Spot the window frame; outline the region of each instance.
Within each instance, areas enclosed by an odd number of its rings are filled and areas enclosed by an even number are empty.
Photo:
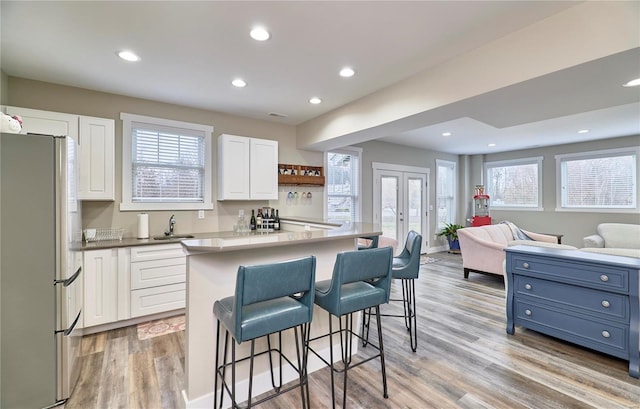
[[[534,206],[527,206],[501,205],[493,203],[493,198],[490,196],[490,210],[523,211],[543,211],[543,178],[542,172],[543,156],[539,156],[537,157],[533,157],[507,160],[486,162],[484,164],[484,173],[485,187],[485,192],[491,196],[492,187],[490,183],[489,171],[491,168],[529,165],[533,164],[537,165],[537,174],[538,184],[537,188],[538,194],[538,203]]]
[[[122,195],[120,206],[120,211],[182,210],[213,210],[212,191],[212,140],[213,126],[178,121],[127,113],[121,113],[122,127]],[[132,202],[132,126],[133,122],[148,124],[152,126],[176,128],[192,132],[199,132],[204,133],[204,179],[203,183],[204,191],[204,202]]]
[[[358,186],[357,191],[357,195],[351,195],[357,200],[355,219],[351,222],[361,222],[362,218],[362,156],[363,148],[348,146],[338,149],[334,149],[324,152],[324,165],[326,182],[325,183],[323,207],[324,220],[329,220],[328,213],[329,208],[328,201],[330,196],[328,186],[329,182],[328,180],[329,168],[328,155],[331,153],[336,153],[347,154],[358,157],[357,176],[356,175]]]
[[[446,223],[454,224],[456,220],[457,216],[457,162],[439,159],[436,159],[436,190],[435,194],[436,204],[436,226],[439,230],[445,226],[440,226],[438,211],[439,197],[440,186],[438,182],[440,178],[440,169],[441,167],[450,169],[452,173],[452,184],[451,201],[452,205],[451,220],[446,221]]]
[[[619,148],[554,155],[556,166],[556,211],[561,212],[577,212],[600,213],[640,213],[640,209],[638,201],[638,197],[640,194],[638,186],[638,178],[640,155],[640,148],[632,147]],[[600,158],[609,158],[629,155],[635,155],[635,160],[633,176],[634,191],[634,203],[633,207],[563,207],[563,193],[562,191],[564,176],[562,169],[562,165],[565,160],[584,160]]]

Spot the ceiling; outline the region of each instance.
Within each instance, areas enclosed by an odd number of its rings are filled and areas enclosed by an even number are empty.
[[[289,1],[227,2],[199,1],[77,2],[59,1],[29,2],[1,1],[1,68],[7,75],[176,104],[292,125],[298,125],[328,112],[578,4],[564,1],[390,1]],[[640,50],[635,49],[494,91],[433,111],[429,126],[381,138],[385,141],[457,154],[474,154],[629,135],[640,134],[640,88],[622,88],[621,83],[640,76]],[[266,26],[273,37],[264,43],[249,38],[249,29],[258,24]],[[134,64],[119,59],[115,53],[126,48],[138,53],[142,60]],[[342,79],[337,72],[344,66],[354,67],[356,76]],[[234,88],[230,81],[240,76],[249,84],[244,88]],[[315,106],[307,102],[311,96],[320,97],[324,103]],[[456,138],[441,137],[442,132],[452,132]],[[577,129],[590,129],[589,134],[576,134]]]

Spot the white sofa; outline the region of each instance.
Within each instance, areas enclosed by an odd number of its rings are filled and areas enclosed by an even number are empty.
[[[521,230],[528,236],[534,240],[516,240],[510,226],[506,224],[496,224],[477,227],[468,227],[457,230],[463,260],[464,278],[468,278],[470,271],[491,273],[504,276],[505,248],[510,245],[521,244],[570,249],[577,249],[572,246],[557,244],[558,237]]]
[[[603,223],[598,225],[596,229],[597,233],[583,238],[583,247],[581,250],[590,252],[624,256],[640,258],[640,225],[617,223]]]

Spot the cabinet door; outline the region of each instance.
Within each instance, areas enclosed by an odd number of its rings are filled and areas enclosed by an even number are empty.
[[[257,200],[278,200],[278,141],[250,138],[250,199]]]
[[[33,133],[46,134],[58,136],[70,136],[77,141],[78,133],[78,116],[76,115],[54,112],[15,107],[7,107],[7,114],[12,116],[17,115],[21,116],[23,120],[22,129],[21,133]]]
[[[86,251],[84,254],[84,307],[83,311],[84,321],[84,327],[88,327],[117,321],[117,255],[116,250],[110,249],[98,250]]]
[[[250,198],[250,176],[249,172],[250,158],[250,138],[239,136],[222,134],[218,137],[218,200],[246,200]]]
[[[79,118],[80,174],[79,199],[84,200],[114,200],[115,148],[115,121],[111,119],[81,116]]]

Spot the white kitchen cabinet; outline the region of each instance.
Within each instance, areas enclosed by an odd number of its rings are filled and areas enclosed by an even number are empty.
[[[83,116],[79,116],[79,125],[80,165],[79,199],[84,200],[115,200],[115,187],[114,183],[115,175],[115,121],[111,119]]]
[[[131,318],[186,308],[186,257],[180,243],[171,243],[173,244],[131,247],[130,290],[130,314]]]
[[[96,325],[104,324],[116,321],[118,317],[118,309],[117,284],[118,278],[117,265],[117,249],[103,249],[99,250],[84,251],[84,307],[83,311],[84,323],[84,327],[90,327]]]
[[[78,138],[78,123],[79,119],[78,115],[30,109],[29,108],[13,107],[7,106],[6,113],[11,116],[16,115],[21,116],[23,121],[21,133],[35,133],[59,136],[72,136],[77,142]]]
[[[218,137],[218,200],[278,200],[277,168],[278,158],[278,141],[223,134]]]
[[[6,106],[6,112],[10,115],[20,115],[23,120],[23,133],[34,133],[70,136],[79,144],[80,159],[79,182],[79,200],[115,200],[115,120],[93,117],[16,107]]]

